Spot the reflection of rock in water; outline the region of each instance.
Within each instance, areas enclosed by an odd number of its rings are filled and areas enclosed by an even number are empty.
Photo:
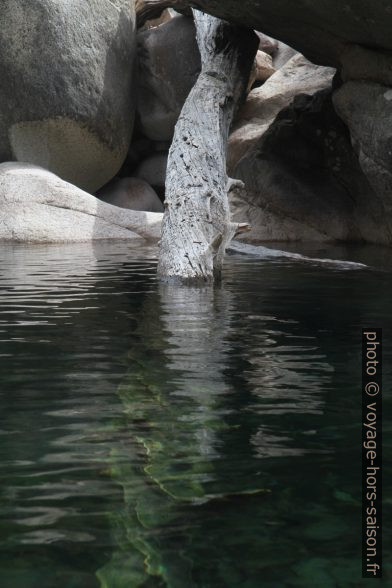
[[[355,576],[360,500],[356,469],[360,415],[356,376],[360,354],[358,326],[388,315],[390,278],[373,272],[371,281],[363,272],[324,271],[312,265],[287,262],[265,262],[256,257],[235,255],[227,259],[223,289],[200,291],[164,288],[157,292],[155,264],[148,261],[150,254],[120,244],[31,247],[4,245],[0,271],[13,279],[3,279],[3,322],[11,335],[3,370],[6,429],[20,433],[18,443],[12,435],[2,436],[2,455],[18,457],[18,463],[7,465],[5,505],[35,526],[16,525],[15,535],[24,553],[42,553],[49,565],[41,568],[46,579],[57,553],[68,570],[82,553],[88,571],[102,565],[113,549],[112,562],[100,570],[101,587],[116,588],[172,586],[307,586],[335,584]],[[12,538],[12,559],[4,552],[5,567],[18,568],[20,550]],[[114,540],[108,538],[104,518],[109,513]],[[78,568],[76,583],[85,581]]]
[[[290,416],[290,404],[294,410],[296,393],[299,413],[319,414],[322,410],[321,389],[329,377],[329,366],[324,366],[314,340],[303,347],[310,363],[320,356],[314,367],[314,378],[307,379],[281,339],[290,334],[292,325],[278,324],[272,316],[256,317],[245,312],[252,296],[237,290],[235,294],[228,287],[197,289],[160,284],[159,291],[149,296],[139,314],[140,320],[129,355],[130,368],[126,378],[118,390],[124,409],[124,442],[114,448],[112,456],[112,475],[124,489],[125,510],[112,520],[117,548],[110,562],[97,573],[104,588],[125,588],[151,585],[148,580],[173,588],[191,585],[242,585],[250,572],[254,578],[261,578],[260,556],[264,561],[261,567],[268,567],[277,555],[274,538],[280,526],[291,514],[294,497],[291,489],[284,487],[277,490],[275,477],[281,470],[280,462],[273,468],[265,468],[259,459],[292,457],[305,454],[286,430],[268,430],[273,405]],[[289,565],[299,559],[302,546],[288,539],[286,546],[280,540],[279,555]],[[258,537],[257,547],[236,560],[235,553],[245,545],[249,546]],[[290,378],[297,374],[297,366],[300,373],[291,398],[283,399],[285,394],[290,396]],[[325,371],[316,387],[319,368]],[[272,520],[271,527],[264,528],[264,520]]]

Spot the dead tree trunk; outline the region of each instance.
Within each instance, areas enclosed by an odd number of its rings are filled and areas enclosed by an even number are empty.
[[[244,94],[258,45],[258,41],[254,33],[194,10],[197,38],[202,60],[202,71],[184,106],[176,127],[173,141],[169,154],[166,184],[166,198],[159,257],[158,274],[163,279],[175,279],[188,282],[202,281],[208,282],[219,276],[226,247],[236,233],[244,230],[245,226],[231,223],[227,192],[238,187],[238,182],[228,179],[226,171],[226,155],[228,135],[235,110]]]

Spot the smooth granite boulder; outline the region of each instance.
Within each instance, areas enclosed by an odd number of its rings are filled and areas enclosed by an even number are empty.
[[[136,176],[146,181],[160,194],[164,194],[166,177],[166,173],[168,157],[168,151],[161,151],[152,154],[141,162],[136,171]]]
[[[391,236],[392,234],[392,88],[375,83],[367,82],[347,82],[333,95],[334,105],[337,112],[349,128],[353,146],[358,156],[359,162],[363,171],[374,190],[385,211],[384,219],[391,225]]]
[[[157,194],[154,190],[147,182],[142,179],[133,177],[127,177],[123,178],[117,178],[113,180],[95,194],[102,201],[112,205],[126,209],[153,212],[163,212],[163,205]]]
[[[139,88],[137,109],[140,125],[140,129],[145,136],[155,141],[167,141],[172,139],[175,125],[188,95],[197,80],[201,66],[200,56],[196,41],[194,24],[192,19],[182,16],[177,16],[170,21],[157,27],[138,33],[139,81]]]
[[[376,51],[392,51],[392,8],[390,0],[296,0],[240,0],[183,0],[182,5],[199,8],[215,16],[249,27],[280,40],[302,53],[311,60],[322,65],[340,67],[342,54],[351,46],[358,45]]]
[[[31,164],[11,162],[0,164],[0,240],[31,243],[47,243],[89,241],[107,239],[115,239],[157,242],[160,236],[162,214],[157,213],[128,210],[102,202],[95,197],[64,181],[52,173]]]
[[[3,0],[0,4],[0,162],[12,160],[25,161],[44,167],[85,190],[95,191],[110,180],[120,168],[128,152],[134,117],[133,65],[135,54],[135,13],[134,0]]]
[[[297,95],[302,94],[312,95],[320,90],[331,88],[334,69],[315,65],[311,63],[301,55],[297,54],[293,57],[279,70],[275,73],[260,87],[252,91],[248,96],[246,102],[240,110],[236,119],[229,141],[228,160],[229,174],[231,174],[240,160],[258,141],[264,135],[279,113],[291,103]]]
[[[241,221],[249,220],[259,227],[257,239],[306,240],[337,240],[392,244],[391,218],[392,172],[391,144],[392,130],[392,6],[390,0],[298,0],[240,0],[177,0],[181,9],[192,7],[229,21],[261,32],[260,39],[273,58],[273,67],[278,71],[249,96],[231,137],[229,149],[229,173],[245,181],[246,193],[232,192],[232,205],[236,205],[235,219]],[[337,71],[333,84],[334,96],[332,103],[331,70],[313,69],[318,66],[334,67]],[[313,64],[299,66],[304,56]],[[278,48],[266,35],[279,40]],[[240,218],[241,200],[246,218]],[[318,95],[324,87],[325,95]]]
[[[259,137],[257,141],[250,144],[245,154],[235,166],[232,175],[244,183],[245,189],[238,189],[231,194],[231,209],[234,222],[248,222],[253,229],[243,237],[249,242],[281,241],[362,242],[386,245],[391,245],[392,218],[376,191],[352,147],[349,130],[336,114],[332,101],[332,90],[327,89],[310,94],[297,95],[286,107],[281,109]]]

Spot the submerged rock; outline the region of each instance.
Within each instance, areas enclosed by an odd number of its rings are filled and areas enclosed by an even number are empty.
[[[2,30],[0,38],[0,162],[12,160],[27,161],[46,168],[83,189],[95,191],[111,179],[120,168],[128,151],[133,124],[134,108],[132,74],[135,51],[135,21],[133,0],[116,0],[103,2],[96,0],[58,0],[54,2],[50,0],[3,0],[0,4],[0,19]]]
[[[0,240],[35,243],[46,243],[84,241],[99,239],[119,239],[157,242],[160,236],[160,229],[162,214],[126,210],[100,201],[95,197],[64,181],[50,172],[31,164],[17,163],[2,163],[0,167]]]
[[[112,205],[127,209],[152,212],[163,212],[163,206],[161,201],[152,187],[145,181],[139,178],[132,178],[116,178],[96,193],[97,197],[102,201]]]

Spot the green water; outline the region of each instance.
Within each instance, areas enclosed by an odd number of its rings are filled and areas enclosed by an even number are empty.
[[[384,249],[311,251],[313,256],[362,260],[370,267],[358,269],[298,260],[228,255],[222,286],[208,289],[173,288],[157,284],[155,251],[132,251],[127,244],[36,247],[3,245],[0,254],[0,541],[0,588],[175,588],[352,587],[374,585],[392,586],[391,521],[391,314],[392,266]],[[383,327],[384,333],[384,580],[361,580],[361,390],[361,327]]]

